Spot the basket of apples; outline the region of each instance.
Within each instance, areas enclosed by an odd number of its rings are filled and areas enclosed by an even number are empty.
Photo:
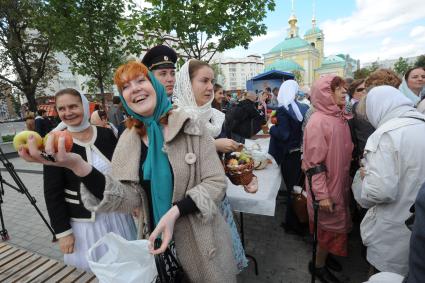
[[[236,185],[243,185],[245,186],[251,183],[253,177],[254,177],[253,173],[254,167],[254,160],[247,152],[243,151],[241,152],[234,152],[229,155],[225,160],[225,170],[226,174],[232,183]]]

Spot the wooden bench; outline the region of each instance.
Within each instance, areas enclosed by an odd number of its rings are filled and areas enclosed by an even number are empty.
[[[91,273],[66,265],[61,262],[18,248],[12,246],[5,243],[0,243],[0,282],[5,283],[30,283],[52,282],[71,283],[99,283],[95,276]]]

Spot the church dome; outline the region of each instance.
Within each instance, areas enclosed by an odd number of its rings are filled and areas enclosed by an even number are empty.
[[[291,38],[288,38],[283,41],[274,47],[268,52],[270,53],[276,53],[278,52],[292,50],[310,46],[309,42],[299,37],[295,37]]]
[[[322,67],[324,65],[338,64],[341,65],[345,65],[345,60],[339,56],[333,55],[332,55],[325,58],[324,59],[322,63]]]
[[[315,28],[308,29],[305,34],[305,36],[314,35],[312,34],[322,33],[322,30],[317,27],[313,27]]]
[[[281,59],[274,61],[274,62],[266,67],[265,71],[277,70],[280,71],[293,71],[297,70],[300,71],[304,71],[304,69],[298,64],[294,61],[290,59]]]

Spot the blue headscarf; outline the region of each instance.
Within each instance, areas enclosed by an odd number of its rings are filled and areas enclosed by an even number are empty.
[[[171,208],[173,189],[171,169],[167,155],[162,151],[164,140],[162,130],[162,126],[159,122],[160,118],[173,107],[168,99],[165,89],[162,84],[149,71],[148,75],[151,82],[156,93],[157,103],[153,115],[148,117],[144,117],[136,113],[130,109],[122,95],[120,97],[124,107],[129,115],[143,123],[147,129],[148,140],[149,142],[147,155],[143,164],[140,164],[140,170],[143,171],[143,180],[150,180],[153,209],[153,217],[156,226],[163,215]]]

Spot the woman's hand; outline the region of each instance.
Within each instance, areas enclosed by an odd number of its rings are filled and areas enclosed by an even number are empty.
[[[221,139],[217,139],[214,141],[217,151],[224,153],[228,153],[236,151],[238,151],[241,145],[241,144],[231,139],[225,138],[219,138]]]
[[[28,150],[27,150],[21,146],[18,152],[19,156],[28,162],[34,162],[52,166],[64,167],[69,169],[73,171],[78,177],[83,177],[89,174],[92,168],[90,164],[83,160],[81,156],[75,153],[67,152],[65,148],[65,137],[59,137],[58,144],[58,152],[55,152],[54,145],[54,139],[53,135],[49,135],[47,141],[45,145],[45,154],[52,156],[54,159],[54,161],[45,159],[42,155],[42,152],[38,148],[34,137],[30,134],[28,141]]]
[[[58,239],[58,242],[61,252],[65,254],[70,254],[74,252],[74,247],[75,239],[72,233],[69,235],[65,236]]]
[[[319,201],[319,206],[320,210],[321,210],[332,213],[333,212],[333,208],[334,204],[330,198],[326,199],[324,199]]]
[[[359,168],[360,172],[360,175],[362,181],[364,179],[366,175],[366,171],[364,167],[363,166]]]
[[[149,238],[150,245],[149,249],[152,254],[156,255],[164,252],[168,246],[172,238],[174,227],[176,221],[180,215],[180,211],[176,205],[174,205],[161,219],[155,229],[152,233]],[[154,243],[156,238],[161,236],[162,241],[162,245],[158,249],[154,250]]]
[[[132,214],[133,217],[138,218],[140,217],[140,211],[141,213],[140,208],[141,207],[136,207],[138,208],[133,209]]]
[[[257,192],[258,190],[258,180],[256,176],[254,176],[252,180],[248,185],[244,186],[244,190],[248,193],[252,193],[253,194]]]

